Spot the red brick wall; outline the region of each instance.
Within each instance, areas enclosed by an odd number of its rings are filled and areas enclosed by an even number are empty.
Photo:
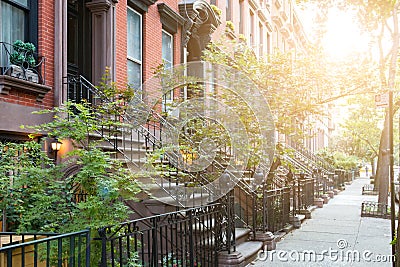
[[[143,53],[142,62],[143,72],[142,81],[144,82],[153,76],[153,68],[157,67],[161,62],[162,52],[162,34],[161,36],[162,25],[160,21],[160,17],[156,3],[148,8],[148,12],[143,14]],[[125,86],[127,79],[127,66],[126,68],[127,61],[126,46],[127,40],[126,36],[127,30],[126,24],[127,0],[120,0],[116,6],[117,19],[116,46],[116,78],[119,86]],[[180,52],[181,54],[180,45],[180,29],[174,37],[174,44],[175,48],[174,55],[174,64],[180,63]],[[178,11],[178,2],[175,0],[166,0],[165,3],[175,10]]]
[[[54,11],[54,0],[39,0],[38,11],[38,44],[37,51],[40,56],[44,56],[46,58],[45,65],[45,74],[46,85],[52,87],[54,86]],[[11,89],[9,95],[0,95],[0,101],[3,101],[28,106],[46,108],[52,108],[54,101],[54,92],[52,90],[45,95],[43,102],[37,102],[36,99],[37,95],[23,92],[17,90]]]
[[[1,100],[0,101],[4,101],[10,103],[17,104],[25,106],[40,107],[44,107],[44,103],[38,102],[36,100],[37,95],[32,93],[28,93],[15,90],[10,90],[9,94],[7,95],[0,95],[1,96]]]
[[[144,14],[143,21],[144,28],[143,31],[143,59],[144,63],[143,70],[143,82],[152,77],[152,69],[159,65],[162,61],[161,62],[162,52],[162,26],[160,20],[160,18],[156,3],[148,8],[148,13]]]
[[[54,28],[55,12],[55,1],[51,0],[39,0],[39,37],[38,52],[46,58],[46,85],[54,88],[54,40],[55,32],[54,34],[55,26]],[[54,103],[54,92],[52,89],[45,97],[43,102],[46,108],[48,107],[52,107]]]
[[[127,82],[127,36],[126,38],[127,32],[127,0],[120,0],[116,5],[116,64],[116,80],[119,87],[124,88]]]

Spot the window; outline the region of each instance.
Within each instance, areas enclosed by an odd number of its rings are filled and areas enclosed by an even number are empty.
[[[270,33],[267,33],[267,54],[271,54],[271,37]]]
[[[255,25],[254,18],[254,13],[250,11],[250,45],[253,49],[255,44],[255,27],[254,23]]]
[[[231,4],[232,6],[231,0],[226,0],[226,20],[228,21],[232,20],[232,8]]]
[[[244,16],[244,1],[242,0],[239,3],[239,33],[242,34],[244,33],[244,27],[245,23]]]
[[[162,32],[162,58],[165,64],[166,69],[167,68],[171,68],[173,64],[173,36],[164,30]]]
[[[261,58],[263,56],[264,48],[266,44],[265,45],[264,34],[263,26],[260,22],[259,25],[259,45],[260,43],[259,52],[259,57]]]
[[[0,42],[3,42],[11,44],[18,40],[25,42],[31,42],[37,47],[38,32],[37,27],[38,22],[37,13],[37,0],[0,0]],[[8,64],[8,59],[0,50],[0,65],[4,66],[4,65]]]
[[[128,7],[127,12],[127,72],[128,82],[131,86],[137,90],[141,89],[142,79],[142,17],[139,13]]]
[[[162,30],[162,59],[166,69],[168,69],[172,68],[173,64],[173,35],[170,34],[164,30]],[[173,90],[171,90],[171,91],[164,95],[163,98],[163,111],[167,111],[168,110],[168,106],[173,100]]]
[[[0,23],[0,41],[9,43],[13,43],[17,40],[21,40],[25,42],[33,42],[37,47],[37,1],[31,0],[0,0],[0,14],[1,18]]]

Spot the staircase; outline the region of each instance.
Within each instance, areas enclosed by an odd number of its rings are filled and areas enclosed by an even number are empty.
[[[229,148],[224,147],[216,152],[218,160],[214,160],[206,169],[193,172],[184,171],[185,164],[189,164],[188,159],[183,158],[181,152],[173,149],[159,154],[160,156],[149,163],[149,156],[157,155],[158,150],[163,148],[164,131],[171,130],[171,125],[161,116],[150,109],[146,123],[140,125],[132,123],[132,119],[126,114],[109,114],[115,121],[120,122],[119,127],[102,127],[99,131],[92,134],[91,139],[100,141],[98,146],[107,151],[114,152],[115,158],[121,160],[133,171],[138,174],[139,181],[144,184],[144,191],[138,195],[140,202],[125,201],[126,205],[135,211],[130,219],[137,220],[154,216],[177,212],[183,208],[200,207],[221,201],[218,196],[226,195],[229,191],[223,192],[221,185],[221,181],[227,184],[240,181],[241,190],[254,197],[247,203],[238,203],[247,210],[251,210],[256,197],[251,186],[253,177],[242,178],[243,173],[238,173],[226,169],[230,158]],[[263,242],[255,240],[255,223],[245,223],[240,229],[231,224],[229,228],[232,233],[225,235],[225,240],[221,243],[229,245],[218,249],[222,252],[225,251],[227,255],[221,254],[220,266],[229,266],[235,261],[241,265],[249,263],[254,260],[258,251],[262,248]],[[82,77],[70,77],[67,81],[69,95],[81,100],[86,99],[91,101],[94,107],[111,101],[106,97],[95,87]],[[228,213],[222,216],[228,220],[239,221],[239,217]],[[221,176],[220,184],[211,181]],[[188,145],[195,146],[196,144],[190,143],[190,138],[186,138]],[[146,175],[146,171],[150,171],[154,174],[150,177]],[[236,259],[230,253],[242,255]],[[183,166],[181,169],[173,166]],[[99,121],[103,120],[99,116]]]

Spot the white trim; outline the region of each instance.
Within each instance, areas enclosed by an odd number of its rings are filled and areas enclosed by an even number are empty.
[[[165,34],[171,38],[171,47],[169,53],[170,51],[171,57],[172,62],[169,62],[171,65],[172,68],[174,64],[174,35],[170,34],[170,33],[163,29],[162,31],[162,35],[163,33]],[[162,106],[163,106],[162,109],[164,111],[168,111],[168,106],[164,106],[167,104],[167,105],[172,103],[174,99],[174,90],[172,90],[168,93],[170,93],[169,98],[171,99],[166,99],[166,95],[163,95]],[[164,61],[165,59],[163,53],[162,56],[162,60]],[[162,49],[164,44],[162,42]]]
[[[142,62],[143,54],[143,19],[142,14],[141,14],[132,8],[128,6],[127,9],[127,20],[128,18],[128,12],[130,11],[139,16],[140,20],[140,34],[139,32],[140,38],[140,57],[139,59],[131,57],[127,54],[127,62],[128,60],[130,61],[140,65],[140,87],[143,81],[143,66]],[[129,35],[128,31],[127,34],[128,35]],[[129,45],[128,43],[127,46]]]
[[[162,33],[164,33],[170,37],[171,39],[171,52],[170,50],[171,55],[171,59],[172,61],[170,62],[173,67],[174,59],[174,36],[165,30],[162,30]],[[164,61],[164,58],[162,58],[163,59]],[[163,55],[161,56],[163,57]]]

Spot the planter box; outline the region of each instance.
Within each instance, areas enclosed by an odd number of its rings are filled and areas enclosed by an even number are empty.
[[[25,70],[25,74],[24,76],[24,71],[22,67],[15,65],[11,65],[7,73],[9,76],[25,80],[35,83],[39,83],[39,76],[33,71],[29,69]]]

